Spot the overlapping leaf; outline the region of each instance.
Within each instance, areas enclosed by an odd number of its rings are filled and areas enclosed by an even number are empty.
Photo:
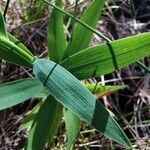
[[[29,135],[29,139],[26,146],[28,150],[33,149],[37,149],[35,150],[42,149],[43,149],[46,142],[51,142],[60,124],[63,113],[62,112],[63,107],[51,96],[50,98],[47,98],[42,107],[38,113],[37,117],[37,121],[34,123],[32,127]],[[58,11],[55,9],[53,9],[51,17],[49,18],[48,31],[48,40],[47,38],[48,44],[49,58],[54,61],[58,63],[62,60],[63,55],[64,51],[66,48],[66,40],[64,31],[63,20],[63,14]],[[56,0],[55,2],[57,6],[62,7],[62,1],[60,0]],[[46,119],[42,120],[44,116],[45,118]],[[49,138],[49,141],[46,140]],[[42,141],[41,139],[42,136]]]
[[[1,7],[0,8],[0,36],[4,37],[2,38],[7,38],[7,34],[4,21],[4,18],[2,14]]]
[[[57,10],[55,9],[54,8],[51,16],[49,19],[48,30],[48,35],[47,35],[48,37],[47,42],[48,40],[48,45],[49,55],[50,59],[58,63],[59,62],[61,61],[64,53],[64,51],[66,48],[66,38],[64,30],[63,21],[63,14]],[[56,5],[60,7],[60,9],[63,5],[62,1],[60,0],[56,0]]]
[[[43,101],[40,101],[32,110],[27,112],[26,117],[25,116],[21,122],[21,124],[19,128],[19,131],[29,128],[30,129],[36,117],[39,110],[43,103]]]
[[[64,108],[64,117],[66,126],[67,140],[68,138],[67,143],[67,147],[66,149],[68,150],[73,149],[73,146],[78,135],[80,130],[80,118],[75,115],[69,110]]]
[[[48,92],[34,79],[24,79],[22,80],[18,80],[11,82],[3,84],[0,85],[0,110],[16,105],[29,99],[29,98],[44,97],[48,95]]]
[[[71,55],[83,49],[87,48],[91,39],[93,32],[92,32],[88,29],[82,25],[78,23],[77,24],[73,30],[72,38],[69,44],[68,45],[65,55],[65,59],[66,58]],[[98,21],[100,17],[103,7],[105,0],[93,0],[90,5],[81,17],[80,20],[94,28],[95,28]]]
[[[9,40],[6,30],[3,16],[1,10],[0,11],[0,58],[8,61],[14,64],[21,65],[27,67],[32,67],[32,61],[34,60],[34,56],[30,53],[26,51],[25,52],[23,48],[22,50],[22,46],[20,47],[16,46],[13,42]]]
[[[67,134],[68,140],[67,145],[67,149],[73,149],[73,146],[77,137],[79,133],[80,123],[80,118],[75,115],[71,112],[69,110],[65,109],[64,111],[64,115],[66,127]],[[107,95],[116,91],[119,90],[126,88],[128,86],[111,86],[105,85],[107,86],[100,85],[96,85],[92,83],[93,84],[89,83],[84,84],[84,86],[92,93],[98,97],[103,97],[101,96]]]
[[[81,51],[69,57],[69,67],[68,64],[68,59],[67,59],[61,64],[65,67],[79,79],[83,79],[106,74],[110,73],[114,71],[122,68],[128,65],[133,63],[137,60],[141,59],[146,56],[150,56],[150,33],[145,33],[143,34],[134,36],[114,41],[110,43],[106,43],[101,45],[88,48]]]
[[[58,101],[65,107],[67,108],[76,115],[81,118],[86,122],[94,127],[101,132],[115,141],[123,145],[128,148],[132,146],[131,145],[128,139],[122,130],[112,117],[110,115],[103,105],[98,101],[96,99],[75,77],[70,73],[59,65],[54,63],[54,62],[42,59],[38,59],[34,62],[33,67],[33,71],[37,80],[48,89],[48,90],[56,99]]]
[[[110,95],[110,94],[119,90],[125,89],[127,86],[118,86],[120,85],[116,86],[102,85],[97,84],[99,85],[96,85],[92,83],[93,84],[89,83],[86,83],[85,86],[90,92],[94,94],[99,98],[104,97],[102,96]]]
[[[42,106],[41,106],[35,119],[32,125],[32,127],[29,135],[27,141],[25,149],[28,150],[40,150],[44,149],[45,143],[49,141],[50,142],[53,138],[60,124],[62,117],[62,107],[60,104],[56,103],[56,100],[50,95],[45,101]]]
[[[30,55],[34,57],[34,56],[27,48],[27,47],[22,44],[19,40],[9,33],[7,33],[9,40],[15,44],[19,47]]]

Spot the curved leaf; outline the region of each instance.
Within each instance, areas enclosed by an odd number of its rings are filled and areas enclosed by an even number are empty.
[[[56,99],[59,102],[65,107],[67,108],[77,116],[83,119],[83,120],[97,129],[107,136],[111,138],[115,141],[123,145],[128,148],[132,147],[131,146],[130,142],[122,130],[116,122],[110,115],[103,105],[98,101],[96,99],[75,77],[70,73],[58,64],[56,65],[54,62],[42,59],[38,59],[34,61],[33,67],[33,71],[37,80],[44,86],[48,89],[48,90]]]

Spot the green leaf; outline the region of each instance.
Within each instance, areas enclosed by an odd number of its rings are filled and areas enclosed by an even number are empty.
[[[16,105],[25,101],[29,99],[29,98],[44,97],[48,95],[48,93],[44,90],[43,86],[42,86],[34,79],[24,79],[22,80],[18,80],[11,82],[5,83],[0,85],[0,110]]]
[[[65,59],[66,58],[71,55],[85,48],[87,48],[90,42],[91,38],[93,34],[93,32],[92,32],[88,29],[79,23],[77,23],[77,24],[73,30],[73,35],[71,41],[68,45],[65,55]],[[102,10],[105,2],[105,0],[100,0],[102,1],[97,0],[93,0],[91,4],[86,10],[82,16],[80,20],[82,21],[91,27],[95,28],[99,19],[100,19],[101,13]]]
[[[19,55],[15,53],[11,51],[10,51],[5,48],[1,46],[0,47],[0,59],[3,59],[9,62],[10,63],[17,65],[23,66],[28,68],[32,68],[32,66],[29,62],[25,61],[19,56],[17,56]]]
[[[147,33],[143,34],[126,38],[125,38],[111,42],[109,43],[111,44],[106,43],[101,45],[88,48],[81,51],[69,57],[69,62],[68,64],[68,59],[64,60],[62,63],[63,66],[67,68],[70,72],[74,74],[77,78],[82,79],[98,76],[110,73],[114,71],[122,68],[128,65],[133,63],[137,60],[141,59],[146,56],[150,56],[150,48],[149,50],[150,44],[150,33]]]
[[[45,145],[48,140],[51,142],[61,122],[62,116],[62,105],[60,104],[50,95],[45,101],[38,112],[38,113],[32,125],[32,127],[29,135],[27,141],[25,149],[28,150],[43,150]]]
[[[35,59],[35,57],[31,54],[30,54],[23,49],[18,46],[11,41],[7,38],[2,38],[4,37],[0,36],[0,58],[12,63],[15,64],[27,67],[32,68],[32,64]]]
[[[92,83],[87,83],[83,85],[92,93],[95,94],[98,98],[108,95],[117,91],[120,90],[127,88],[127,86],[116,86],[102,85],[98,85],[100,84],[96,85]]]
[[[7,38],[7,32],[6,31],[4,18],[2,14],[1,7],[0,8],[0,36],[4,37],[2,38]]]
[[[67,149],[73,149],[73,146],[77,137],[79,133],[80,125],[80,118],[75,115],[67,109],[64,109],[64,115],[66,127],[66,131],[68,136],[67,147]],[[100,85],[96,85],[92,83],[87,83],[83,85],[92,93],[96,95],[98,96],[96,97],[101,97],[105,95],[107,95],[116,91],[119,90],[126,88],[128,86],[112,86],[104,85],[106,86]]]
[[[66,126],[67,138],[68,139],[67,142],[67,150],[73,149],[73,146],[78,135],[80,130],[80,118],[75,115],[70,111],[69,110],[64,108],[64,117]]]
[[[19,131],[23,130],[27,128],[31,128],[31,126],[33,123],[33,122],[35,119],[40,108],[43,103],[43,101],[40,101],[32,110],[27,112],[26,117],[22,119],[24,120],[21,121],[21,124],[19,128]]]
[[[34,55],[28,50],[26,46],[22,44],[19,40],[9,33],[7,33],[9,40],[15,44],[19,47],[30,55],[34,57]]]
[[[82,119],[86,122],[94,127],[105,135],[111,138],[115,141],[123,145],[127,148],[130,148],[131,146],[130,142],[122,130],[116,122],[110,115],[103,105],[83,86],[74,76],[58,64],[57,65],[53,62],[48,60],[40,59],[38,59],[34,61],[33,67],[33,71],[37,80],[44,86],[48,89],[48,90],[56,99],[59,102],[65,107],[69,109],[74,114]]]
[[[50,59],[58,63],[59,62],[62,60],[63,55],[64,51],[66,48],[66,38],[64,30],[63,21],[63,14],[57,10],[55,9],[53,9],[51,17],[49,18],[48,29],[48,43],[49,55]],[[61,0],[56,0],[56,5],[62,8],[63,4]]]

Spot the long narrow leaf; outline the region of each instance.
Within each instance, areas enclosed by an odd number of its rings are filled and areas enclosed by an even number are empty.
[[[80,118],[75,115],[67,109],[64,110],[64,115],[66,127],[67,137],[68,137],[67,144],[67,149],[73,149],[73,146],[77,137],[79,133],[80,125]],[[89,91],[97,96],[97,98],[101,97],[105,95],[107,95],[116,91],[119,90],[126,88],[128,86],[112,86],[104,85],[106,86],[100,85],[95,85],[94,83],[90,84],[92,83],[88,83],[84,84],[84,85]]]
[[[22,80],[18,80],[11,82],[3,84],[0,85],[0,110],[16,105],[25,101],[29,99],[29,98],[44,97],[48,95],[48,93],[35,79],[24,79]]]
[[[97,46],[88,48],[81,51],[73,55],[69,58],[69,67],[68,64],[68,59],[67,59],[61,64],[65,67],[77,77],[77,78],[82,79],[98,76],[110,73],[114,71],[122,68],[128,65],[133,63],[137,60],[141,59],[146,56],[150,56],[150,33],[147,33],[139,35],[114,41],[109,44],[107,43]]]
[[[28,68],[32,68],[32,66],[29,62],[25,61],[19,56],[17,55],[19,54],[17,54],[12,51],[10,51],[5,48],[4,49],[1,45],[0,50],[0,59],[3,59],[9,62],[10,63],[17,65],[23,66]]]
[[[4,21],[4,18],[1,11],[1,6],[0,8],[0,36],[5,37],[3,38],[7,38],[7,34]]]
[[[22,44],[19,40],[9,33],[7,33],[9,40],[11,41],[19,47],[28,53],[29,55],[34,56],[27,48],[28,47],[24,47],[26,46]]]
[[[26,117],[22,119],[24,120],[21,121],[21,124],[19,128],[19,131],[29,128],[30,129],[34,121],[37,116],[37,114],[39,110],[43,103],[43,101],[40,101],[32,110],[27,112]]]
[[[94,127],[101,132],[115,141],[125,146],[125,147],[130,148],[131,146],[130,142],[122,130],[116,122],[110,115],[103,105],[98,101],[96,99],[75,77],[70,73],[59,65],[51,61],[42,59],[36,59],[33,65],[33,71],[37,80],[44,86],[48,89],[48,90],[56,99],[58,101],[65,107],[67,108],[76,115],[81,118],[86,122]]]
[[[20,47],[19,48],[13,43],[8,39],[8,35],[6,31],[4,20],[1,10],[0,8],[0,58],[8,61],[14,64],[21,65],[27,67],[32,67],[30,60],[33,60],[34,59],[33,55],[28,53],[29,54],[24,53]]]
[[[73,114],[70,110],[66,109],[64,109],[64,117],[66,126],[67,136],[68,141],[67,142],[67,150],[69,150],[73,149],[73,146],[78,135],[80,130],[80,118]]]
[[[40,110],[39,110],[35,120],[33,123],[29,136],[27,140],[26,146],[25,149],[28,150],[43,150],[45,146],[46,142],[51,141],[55,134],[60,124],[62,117],[62,105],[58,103],[56,103],[56,101],[51,95],[45,100],[44,104],[40,107]]]
[[[65,54],[65,58],[66,58],[71,55],[83,49],[87,48],[91,39],[93,32],[92,32],[82,25],[78,23],[77,24],[73,31],[73,35],[71,40],[68,46]],[[90,6],[86,10],[80,19],[82,21],[91,27],[95,28],[97,23],[100,18],[101,13],[105,0],[93,0]]]
[[[115,91],[121,90],[127,88],[127,86],[122,85],[124,86],[118,86],[120,85],[116,86],[102,85],[95,85],[94,83],[90,84],[92,83],[86,83],[84,86],[92,93],[96,95],[98,99],[99,98],[100,98],[104,96],[109,95],[112,93],[117,92]]]
[[[59,62],[62,60],[63,55],[64,51],[66,48],[66,42],[67,44],[64,30],[63,21],[63,14],[57,10],[55,9],[53,9],[51,17],[49,18],[48,31],[48,45],[49,55],[50,59],[58,63]],[[63,5],[62,1],[60,0],[56,0],[56,5],[60,7],[60,9]]]
[[[21,65],[26,67],[30,67],[30,68],[32,67],[32,63],[34,60],[35,59],[33,55],[31,54],[30,54],[20,47],[18,46],[7,38],[3,38],[3,36],[0,36],[0,58],[10,62],[14,64]]]

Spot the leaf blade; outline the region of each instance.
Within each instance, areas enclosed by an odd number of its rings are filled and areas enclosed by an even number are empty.
[[[41,106],[43,102],[42,100],[41,102],[36,105],[31,111],[28,111],[25,117],[26,118],[23,118],[22,122],[21,120],[21,125],[19,127],[19,131],[29,128],[31,128],[32,125],[34,121]]]
[[[26,52],[30,55],[34,57],[34,55],[28,50],[26,46],[21,43],[18,39],[9,33],[7,31],[7,33],[9,40],[15,44]]]
[[[3,38],[7,38],[7,34],[5,24],[4,18],[2,14],[1,7],[0,9],[0,36],[5,37]]]
[[[62,116],[62,105],[60,105],[51,95],[47,97],[47,98],[43,104],[40,108],[32,126],[25,148],[26,150],[37,149],[35,150],[40,150],[44,149],[44,147],[46,143],[48,140],[48,138],[50,142],[51,141],[57,130],[60,124]]]
[[[74,76],[59,65],[56,66],[54,62],[42,59],[38,59],[34,62],[33,67],[33,71],[37,80],[43,85],[45,85],[48,90],[56,99],[59,102],[65,107],[69,109],[69,110],[89,124],[90,124],[107,136],[111,138],[115,141],[123,145],[128,148],[131,147],[130,141],[128,139],[124,133],[116,122],[110,115],[103,105],[86,89],[81,84]],[[98,124],[97,120],[99,120]],[[103,122],[103,124],[100,123]],[[55,65],[55,70],[54,68]]]
[[[96,85],[92,83],[86,83],[84,86],[92,93],[98,97],[99,98],[103,97],[104,96],[108,95],[117,91],[120,90],[127,88],[127,86],[126,86],[122,85],[124,86],[118,85],[119,86],[115,85],[117,86],[102,85],[98,85],[100,84]]]
[[[98,76],[110,73],[118,69],[120,69],[130,64],[135,62],[136,60],[141,59],[146,56],[150,55],[149,45],[150,47],[150,33],[147,33],[139,35],[130,37],[129,38],[125,38],[111,42],[112,50],[108,45],[107,43],[102,44],[98,46],[88,48],[81,51],[69,57],[69,67],[68,64],[68,59],[67,59],[62,62],[62,66],[65,67],[77,77],[77,78],[82,79]]]
[[[47,94],[47,92],[45,92],[43,87],[34,79],[24,79],[22,80],[18,80],[11,82],[10,82],[3,84],[0,85],[0,110],[5,109],[12,106],[16,105],[29,99],[30,98],[41,97],[45,97]]]
[[[54,8],[51,16],[49,19],[48,28],[48,37],[47,35],[48,46],[49,58],[54,61],[56,62],[60,62],[62,59],[64,51],[66,48],[66,42],[67,44],[64,30],[63,21],[63,14],[57,10],[55,9]],[[56,6],[60,6],[58,7],[62,8],[63,4],[61,0],[56,0]]]
[[[73,30],[73,35],[70,43],[69,43],[65,53],[65,58],[66,58],[71,55],[87,47],[88,47],[89,44],[92,36],[93,34],[93,32],[92,32],[88,29],[82,25],[78,23],[77,24]],[[84,13],[81,17],[81,19],[79,19],[88,25],[93,28],[95,28],[99,19],[100,18],[103,6],[104,6],[105,0],[100,0],[102,1],[97,0],[93,0],[91,4]]]
[[[80,118],[73,114],[70,110],[66,109],[65,108],[63,112],[66,126],[67,138],[68,139],[67,142],[67,147],[66,149],[68,150],[73,149],[73,146],[78,135],[80,130]]]

